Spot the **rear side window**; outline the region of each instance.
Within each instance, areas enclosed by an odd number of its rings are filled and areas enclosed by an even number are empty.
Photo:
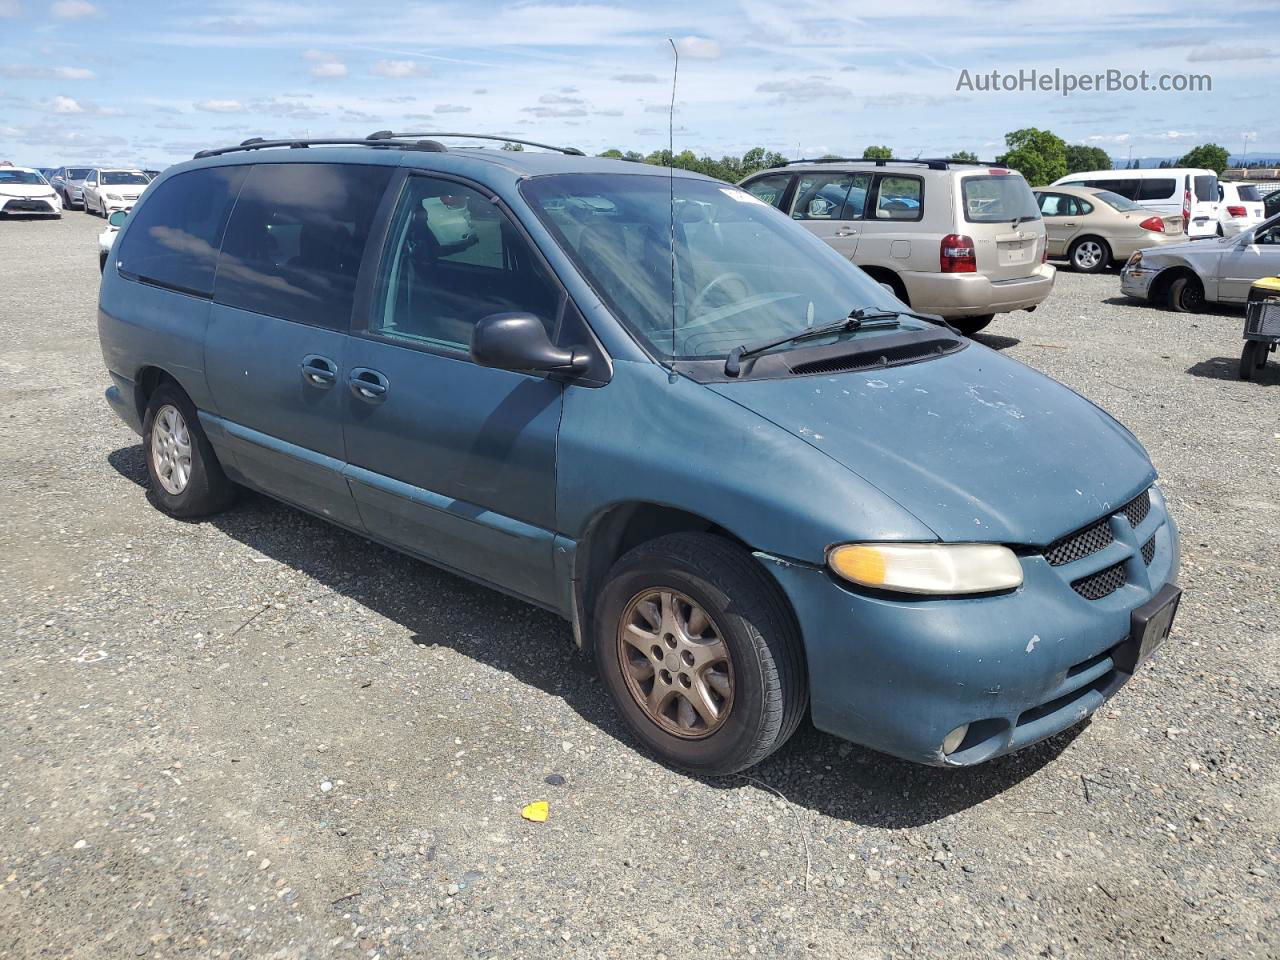
[[[160,184],[130,215],[128,228],[117,245],[120,272],[127,277],[208,298],[213,292],[217,255],[235,198],[245,174],[244,166],[225,166],[196,170],[176,175]]]
[[[220,304],[296,322],[343,330],[349,324],[357,276],[373,219],[392,172],[391,167],[316,163],[254,165],[245,179],[227,228],[218,267],[214,300]]]
[[[787,175],[772,175],[759,178],[746,185],[744,189],[751,194],[769,205],[780,208],[791,178]]]
[[[1218,200],[1218,181],[1216,176],[1210,175],[1201,175],[1194,178],[1194,188],[1196,200],[1204,202],[1212,202]]]
[[[1248,184],[1236,185],[1236,190],[1239,200],[1243,202],[1260,202],[1262,198],[1258,190],[1254,185]]]
[[[973,176],[962,179],[961,186],[966,221],[977,223],[992,223],[1033,220],[1041,219],[1040,211],[1034,196],[1023,177],[1016,174]]]
[[[1142,201],[1157,201],[1173,199],[1176,188],[1176,180],[1172,178],[1152,178],[1143,180],[1135,181],[1137,188],[1137,196],[1130,198]]]
[[[893,176],[884,175],[878,178],[874,211],[874,219],[887,220],[920,221],[923,214],[923,181],[915,177]],[[1034,207],[1034,200],[1028,189],[1027,197]]]

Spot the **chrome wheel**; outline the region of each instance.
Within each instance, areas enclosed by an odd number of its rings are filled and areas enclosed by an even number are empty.
[[[1102,246],[1097,241],[1085,240],[1075,247],[1074,262],[1077,267],[1086,271],[1095,269],[1101,264],[1104,254]]]
[[[644,713],[664,731],[681,738],[694,739],[709,736],[723,725],[732,707],[734,683],[732,665],[727,647],[718,627],[700,606],[684,594],[669,590],[650,589],[637,594],[626,606],[618,624],[617,652],[627,688]]]
[[[179,495],[185,490],[190,479],[192,464],[192,446],[190,432],[184,418],[179,410],[171,404],[165,404],[157,411],[152,425],[151,454],[155,474],[165,491],[173,495]]]

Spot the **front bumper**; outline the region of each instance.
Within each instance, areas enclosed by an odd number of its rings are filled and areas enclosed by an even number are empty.
[[[0,215],[29,216],[59,216],[62,212],[62,206],[56,197],[0,197]]]
[[[854,591],[822,569],[761,557],[790,600],[799,621],[806,648],[813,722],[819,729],[905,759],[937,766],[967,766],[1022,748],[1077,724],[1098,708],[1131,677],[1118,666],[1129,638],[1131,613],[1178,576],[1179,534],[1154,487],[1150,512],[1137,528],[1121,529],[1128,521],[1113,521],[1117,541],[1090,556],[1055,568],[1040,554],[1023,557],[1025,584],[1013,592],[983,597],[915,599]],[[1072,582],[1124,560],[1127,583],[1100,600],[1087,600],[1070,587]],[[970,732],[958,750],[945,755],[940,746],[949,732],[968,723]],[[1139,546],[1154,538],[1155,554],[1148,566]]]
[[[138,198],[126,197],[114,200],[104,197],[102,202],[108,214],[118,210],[131,211],[136,202]]]
[[[1150,285],[1159,270],[1146,269],[1132,270],[1127,266],[1121,270],[1121,292],[1127,296],[1144,300],[1149,299]]]
[[[906,272],[900,275],[906,288],[913,309],[952,318],[1007,312],[1037,306],[1047,298],[1052,291],[1057,269],[1047,264],[1039,264],[1030,276],[1013,280],[993,281],[981,273]]]

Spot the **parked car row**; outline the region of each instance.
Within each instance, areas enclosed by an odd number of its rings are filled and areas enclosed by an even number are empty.
[[[1081,722],[1117,692],[1167,639],[1178,604],[1179,536],[1148,457],[1133,435],[1080,395],[919,311],[943,310],[971,328],[995,311],[1033,307],[1053,288],[1041,208],[1022,176],[998,165],[942,162],[800,163],[762,173],[738,188],[696,174],[561,152],[458,149],[382,134],[346,145],[276,141],[208,151],[163,173],[124,222],[102,278],[98,314],[110,405],[142,439],[155,505],[177,518],[219,512],[246,486],[566,617],[636,740],[670,763],[708,775],[754,765],[786,742],[807,714],[817,728],[920,763],[962,767],[1019,749]],[[476,240],[464,242],[464,206]]]

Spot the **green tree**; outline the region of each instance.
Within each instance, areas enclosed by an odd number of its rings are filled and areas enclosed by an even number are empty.
[[[1025,128],[1006,134],[1005,139],[1008,150],[1003,156],[998,157],[997,161],[1019,171],[1031,186],[1044,186],[1067,174],[1066,144],[1061,138],[1049,131],[1035,128]]]
[[[505,151],[514,152],[522,152],[524,148],[523,144],[507,141],[502,144],[501,150]]]
[[[1103,170],[1111,170],[1113,165],[1110,157],[1103,148],[1072,144],[1066,146],[1066,161],[1067,165],[1066,174],[1075,173],[1084,171]]]
[[[1229,155],[1226,149],[1216,144],[1209,143],[1195,147],[1177,161],[1177,167],[1187,167],[1209,169],[1220,175],[1229,164]]]
[[[617,149],[609,149],[600,153],[598,156],[602,158],[619,159],[623,159],[624,155],[623,152]]]
[[[955,162],[974,163],[979,162],[978,156],[968,151],[961,150],[952,153],[948,159]]]
[[[873,145],[865,148],[863,152],[862,159],[867,160],[872,160],[891,159],[893,155],[891,148],[887,146],[877,146]]]

